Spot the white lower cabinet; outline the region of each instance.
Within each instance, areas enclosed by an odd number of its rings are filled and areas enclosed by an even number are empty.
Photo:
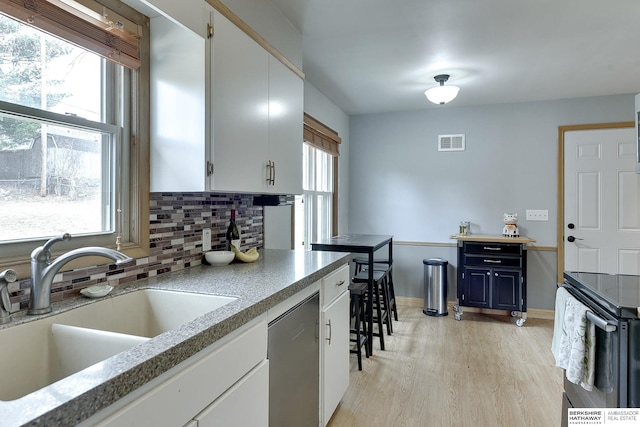
[[[325,330],[325,337],[322,348],[323,358],[322,380],[323,418],[323,425],[326,426],[328,422],[348,387],[349,383],[349,304],[350,296],[348,292],[344,292],[326,309],[322,311],[322,320]]]
[[[260,317],[176,366],[129,395],[83,422],[83,426],[118,427],[150,425],[172,427],[190,425],[191,421],[202,415],[209,409],[213,413],[217,407],[221,414],[229,414],[234,411],[239,415],[247,412],[245,396],[249,396],[252,402],[258,402],[258,407],[267,407],[253,414],[249,424],[240,421],[216,425],[227,426],[268,426],[268,365],[266,360],[267,350],[267,329],[266,314]]]
[[[326,426],[340,401],[348,388],[349,382],[350,295],[348,291],[349,277],[349,266],[346,265],[322,279],[321,293],[323,293],[321,313],[321,365],[320,369],[321,375],[321,388],[320,392],[321,400],[320,410],[321,418],[321,426]]]
[[[269,386],[269,369],[268,360],[265,360],[202,412],[194,418],[197,427],[229,427],[233,426],[242,427],[248,426],[255,427],[267,427],[269,418],[269,402],[268,398]]]

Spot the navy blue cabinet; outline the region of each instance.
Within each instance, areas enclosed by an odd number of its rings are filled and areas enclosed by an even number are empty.
[[[488,241],[486,236],[481,236],[482,241],[472,241],[470,237],[458,240],[458,258],[457,291],[458,303],[454,308],[456,320],[462,320],[462,306],[510,311],[513,317],[517,316],[519,311],[522,315],[517,321],[518,326],[522,326],[526,319],[526,260],[527,256],[526,243],[520,239],[512,241],[507,238],[500,238],[495,241]]]

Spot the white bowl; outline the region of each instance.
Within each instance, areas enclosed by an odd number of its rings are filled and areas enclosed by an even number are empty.
[[[113,288],[112,286],[108,285],[93,285],[95,286],[90,286],[81,290],[80,293],[85,296],[91,298],[98,298],[106,296]]]
[[[210,251],[205,253],[205,257],[207,261],[210,265],[216,266],[220,266],[229,264],[234,259],[235,255],[232,251]]]

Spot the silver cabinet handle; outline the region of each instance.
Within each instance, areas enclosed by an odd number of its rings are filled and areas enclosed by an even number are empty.
[[[268,162],[266,166],[268,170],[268,176],[266,180],[267,181],[267,185],[274,185],[275,183],[275,162],[270,160],[268,160]]]
[[[497,260],[483,259],[484,264],[485,263],[500,264],[502,263],[502,260]]]
[[[327,325],[329,328],[329,336],[325,339],[328,341],[328,345],[331,345],[332,332],[331,321],[329,318]]]
[[[340,286],[344,284],[345,282],[345,280],[340,280],[342,281],[336,282],[336,286]]]
[[[275,185],[276,173],[276,168],[275,161],[272,161],[272,167],[273,173],[271,185]]]
[[[502,248],[498,247],[490,247],[484,246],[483,249],[486,250],[497,251],[501,251]]]

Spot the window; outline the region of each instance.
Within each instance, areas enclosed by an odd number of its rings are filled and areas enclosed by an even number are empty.
[[[295,211],[295,248],[311,249],[311,242],[337,234],[337,171],[338,145],[341,141],[337,133],[306,114],[304,119],[303,170],[303,195],[296,196]]]
[[[303,195],[296,197],[296,245],[302,245],[305,249],[310,250],[310,243],[321,238],[331,237],[332,233],[333,205],[333,156],[304,142],[303,147]]]
[[[148,101],[138,89],[148,84],[148,67],[144,17],[124,5],[117,10],[128,12],[139,24],[113,14],[99,4],[83,1],[83,6],[76,5],[82,13],[65,13],[73,1],[62,0],[65,11],[48,14],[56,5],[45,0],[35,0],[18,7],[10,0],[0,0],[0,218],[0,265],[9,258],[25,259],[33,248],[48,238],[68,232],[75,237],[66,248],[90,245],[115,247],[116,237],[121,235],[122,249],[131,249],[130,255],[142,255],[148,247],[148,167],[145,160],[148,156],[148,141],[138,135],[148,135],[148,113]],[[85,31],[92,36],[102,31],[105,42],[97,42],[85,35],[72,34],[66,27],[86,29],[78,23],[91,22],[98,30]],[[115,41],[112,32],[117,31],[140,44],[140,51],[132,54]],[[101,12],[97,15],[84,6],[93,4]],[[28,7],[34,7],[40,15],[30,17]],[[51,34],[65,34],[64,39]]]

